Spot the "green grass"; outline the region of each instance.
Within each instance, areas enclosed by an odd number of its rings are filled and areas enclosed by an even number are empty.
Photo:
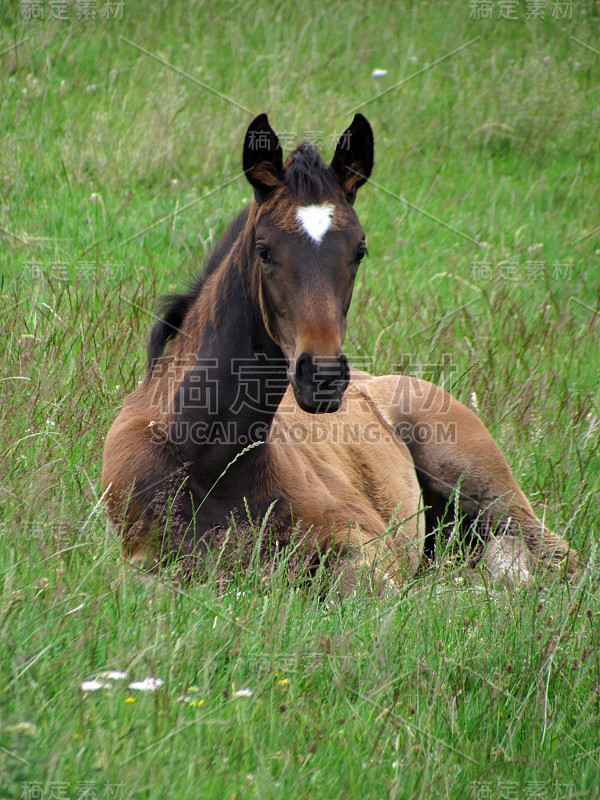
[[[549,2],[542,19],[501,20],[471,20],[469,3],[278,3],[126,2],[122,20],[98,20],[23,22],[16,1],[1,4],[0,52],[27,36],[27,41],[0,56],[0,353],[0,797],[84,797],[130,798],[409,798],[596,797],[600,780],[600,589],[597,541],[600,524],[600,405],[598,343],[600,296],[598,55],[574,40],[598,46],[600,26],[596,4],[574,2],[571,19],[554,20]],[[152,52],[255,113],[267,110],[274,128],[296,142],[316,131],[327,156],[358,105],[474,38],[478,41],[362,108],[376,131],[376,170],[356,202],[371,251],[359,274],[346,341],[350,359],[380,374],[399,366],[446,385],[463,403],[473,400],[539,513],[581,551],[583,570],[569,586],[552,577],[519,592],[499,593],[460,566],[437,564],[395,598],[372,598],[363,587],[342,602],[326,574],[307,589],[287,553],[269,573],[258,565],[200,586],[145,579],[124,567],[100,501],[100,477],[103,438],[125,397],[143,376],[145,344],[157,295],[185,286],[231,218],[251,196],[241,173],[241,141],[252,115],[144,55],[121,36]],[[84,695],[79,684],[112,668],[129,673],[111,689]],[[153,675],[165,681],[156,693],[128,692],[126,683]]]

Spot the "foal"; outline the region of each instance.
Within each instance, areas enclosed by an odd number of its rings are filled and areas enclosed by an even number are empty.
[[[263,113],[248,128],[243,149],[243,169],[254,191],[254,200],[236,217],[208,261],[203,275],[189,292],[166,299],[161,320],[153,327],[148,350],[149,367],[144,382],[128,398],[109,432],[104,449],[103,486],[110,516],[121,531],[123,556],[132,563],[150,564],[170,553],[200,559],[246,505],[255,520],[270,511],[270,522],[281,532],[299,526],[316,556],[333,548],[346,559],[348,575],[365,563],[399,583],[419,566],[427,533],[438,525],[449,499],[457,492],[463,514],[476,523],[482,543],[479,554],[494,575],[526,583],[536,562],[564,562],[566,574],[573,574],[578,558],[565,541],[544,527],[514,479],[504,457],[479,418],[439,387],[415,378],[394,375],[376,378],[350,370],[343,349],[347,315],[358,267],[366,252],[365,235],[353,207],[357,191],[368,180],[373,164],[373,135],[368,121],[359,113],[340,139],[329,167],[312,144],[299,145],[284,164],[277,136]]]

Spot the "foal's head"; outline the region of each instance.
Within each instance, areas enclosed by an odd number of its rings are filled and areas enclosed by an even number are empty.
[[[297,402],[303,410],[313,413],[337,411],[349,380],[348,361],[342,350],[346,329],[346,320],[358,266],[367,252],[364,233],[353,207],[357,190],[369,177],[373,164],[373,137],[370,125],[360,113],[340,138],[331,163],[327,166],[314,145],[304,144],[295,149],[284,165],[278,138],[270,126],[265,113],[251,123],[244,142],[243,165],[258,206],[250,255],[259,277],[257,282],[263,319],[269,334],[280,347],[288,362],[290,380]]]

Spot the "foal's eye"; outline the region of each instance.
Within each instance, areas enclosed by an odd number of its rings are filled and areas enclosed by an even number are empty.
[[[359,246],[356,252],[355,259],[357,263],[360,263],[364,257],[368,255],[368,251],[365,243],[363,241]]]
[[[255,250],[261,261],[265,264],[271,263],[270,255],[269,254],[269,250],[265,244],[259,242],[256,246]]]

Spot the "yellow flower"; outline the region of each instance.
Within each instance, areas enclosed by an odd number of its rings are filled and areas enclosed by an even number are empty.
[[[202,699],[196,702],[191,702],[190,705],[194,707],[199,708],[204,703],[204,699]]]
[[[136,698],[134,697],[128,697],[125,702],[129,704],[135,703],[136,702]]]
[[[283,686],[288,684],[289,683],[289,679],[285,678],[286,679],[279,680],[278,683],[279,685]]]

